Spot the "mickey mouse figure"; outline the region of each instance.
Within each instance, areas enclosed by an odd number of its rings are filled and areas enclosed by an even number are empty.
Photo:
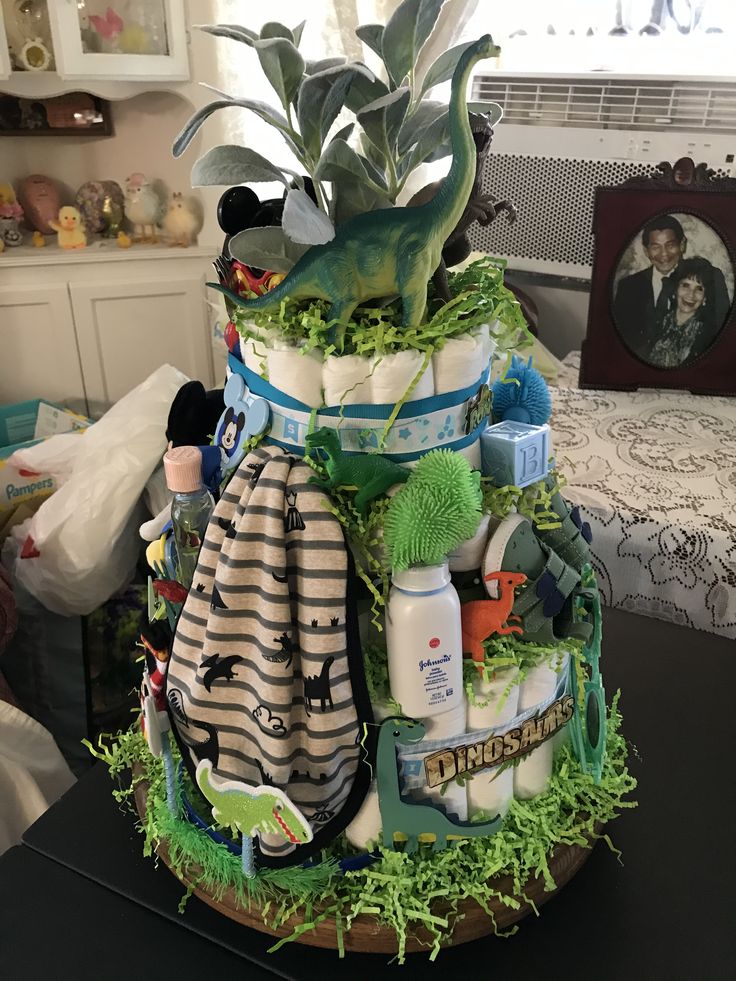
[[[223,474],[237,468],[245,455],[248,440],[266,431],[270,421],[270,407],[268,402],[261,398],[254,398],[248,402],[249,392],[241,375],[233,373],[225,385],[224,394],[225,410],[217,423],[215,444],[221,449]]]

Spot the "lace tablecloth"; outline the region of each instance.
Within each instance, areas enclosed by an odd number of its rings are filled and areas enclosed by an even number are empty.
[[[554,408],[551,423],[554,454],[568,482],[563,494],[579,506],[592,527],[594,564],[605,604],[731,637],[736,637],[736,399],[696,396],[681,392],[646,390],[630,393],[577,389],[579,351],[567,356],[556,387],[551,387]]]

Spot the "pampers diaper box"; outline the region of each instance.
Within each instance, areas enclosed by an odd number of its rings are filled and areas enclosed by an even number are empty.
[[[91,420],[46,400],[37,399],[0,407],[0,543],[12,527],[32,514],[57,487],[51,475],[9,465],[8,459],[16,450],[30,446],[58,433],[82,430],[91,425]]]

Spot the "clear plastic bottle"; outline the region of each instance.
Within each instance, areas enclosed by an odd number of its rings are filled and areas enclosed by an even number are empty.
[[[191,586],[200,549],[210,517],[214,508],[214,499],[202,481],[202,454],[196,446],[182,446],[168,450],[164,457],[164,466],[167,484],[174,495],[171,512],[177,560],[177,580],[187,588]]]

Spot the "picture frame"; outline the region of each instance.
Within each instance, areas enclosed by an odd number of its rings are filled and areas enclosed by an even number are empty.
[[[620,185],[596,188],[593,224],[594,258],[586,336],[582,348],[579,382],[580,388],[631,390],[644,387],[688,390],[694,394],[736,395],[736,311],[734,300],[736,273],[736,178],[719,175],[705,164],[685,157],[672,164],[663,161],[653,175],[632,177]]]

